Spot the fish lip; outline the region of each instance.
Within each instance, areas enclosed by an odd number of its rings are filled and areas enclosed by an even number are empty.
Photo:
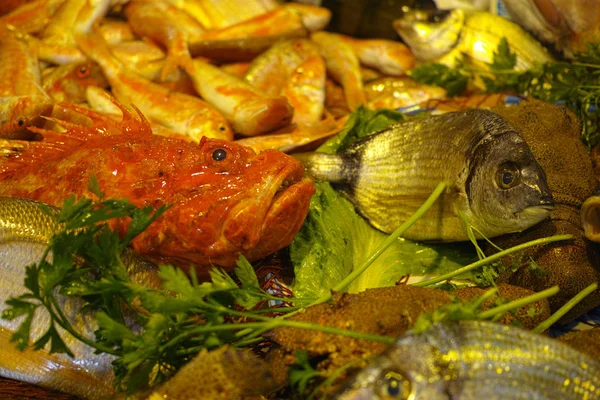
[[[265,223],[269,218],[269,213],[288,190],[301,183],[304,172],[304,168],[300,162],[291,162],[287,159],[279,162],[279,171],[269,173],[273,178],[267,181],[265,186],[256,194],[243,199],[230,211],[229,216],[222,226],[222,234],[232,245],[241,250],[251,250],[259,243],[266,228]]]

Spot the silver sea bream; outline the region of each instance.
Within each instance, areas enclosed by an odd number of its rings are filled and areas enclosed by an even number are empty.
[[[308,173],[317,179],[329,181],[346,194],[360,212],[375,227],[387,233],[393,232],[417,210],[440,182],[446,182],[447,188],[431,209],[408,230],[403,237],[414,240],[455,241],[469,240],[467,226],[473,226],[476,236],[490,238],[509,233],[522,231],[545,219],[554,205],[544,172],[533,156],[526,142],[515,128],[504,118],[490,111],[479,109],[463,111],[406,120],[364,138],[337,154],[311,153],[294,154],[304,163]]]
[[[481,399],[492,400],[518,399],[555,400],[600,399],[600,362],[556,340],[517,328],[484,321],[462,321],[457,323],[438,324],[421,334],[410,333],[400,338],[374,361],[351,379],[335,398],[339,400],[381,400],[385,399],[412,400],[477,400]]]

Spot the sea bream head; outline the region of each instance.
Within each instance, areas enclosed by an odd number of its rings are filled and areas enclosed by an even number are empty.
[[[485,112],[487,117],[477,121],[480,131],[486,133],[467,150],[466,159],[468,164],[459,178],[459,182],[464,182],[464,189],[469,205],[464,211],[464,217],[489,238],[511,232],[520,232],[538,223],[548,216],[554,204],[552,196],[546,180],[545,172],[535,159],[528,145],[516,129],[503,118],[491,112]]]
[[[338,400],[426,400],[533,399],[568,399],[597,398],[600,393],[600,362],[588,355],[580,352],[560,341],[519,328],[488,321],[465,321],[437,323],[424,332],[407,332],[370,364],[349,379],[333,399]]]
[[[394,28],[401,37],[404,42],[408,45],[416,58],[421,61],[431,61],[439,58],[450,52],[457,44],[459,41],[465,18],[464,12],[460,9],[455,9],[451,10],[405,10],[401,17],[393,22]]]
[[[184,267],[194,265],[201,277],[211,264],[233,268],[241,253],[251,260],[262,258],[289,244],[306,216],[310,199],[315,190],[313,181],[303,177],[304,169],[300,162],[280,151],[268,150],[258,154],[249,148],[227,140],[203,138],[197,143],[152,134],[149,124],[142,115],[136,116],[118,103],[124,115],[121,121],[86,109],[66,104],[62,105],[92,120],[88,125],[55,120],[67,130],[62,133],[41,129],[36,130],[44,139],[37,142],[14,141],[9,144],[3,159],[0,190],[2,195],[42,201],[59,208],[69,195],[94,197],[87,187],[90,176],[95,175],[107,198],[126,198],[139,207],[169,205],[169,209],[132,242],[133,249],[155,261],[176,263]],[[113,226],[122,231],[130,221],[116,220]]]

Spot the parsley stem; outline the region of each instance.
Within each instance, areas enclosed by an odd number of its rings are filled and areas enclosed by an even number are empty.
[[[501,315],[507,312],[535,302],[546,298],[554,295],[559,292],[559,286],[554,286],[547,289],[519,299],[510,302],[488,310],[482,312],[477,316],[482,319],[486,319],[491,318],[498,315]]]
[[[498,292],[498,288],[494,287],[485,292],[474,302],[473,307],[476,309],[480,308],[487,300],[491,298]]]
[[[556,322],[569,311],[577,304],[594,291],[598,288],[598,283],[594,282],[588,286],[578,293],[571,299],[561,307],[547,319],[543,321],[531,331],[535,333],[541,333],[548,329],[552,325]]]
[[[279,318],[269,318],[269,321],[263,322],[256,322],[229,324],[225,324],[209,326],[199,326],[188,330],[178,335],[159,348],[160,353],[164,352],[168,348],[174,346],[182,340],[198,334],[222,331],[230,331],[250,328],[265,332],[277,328],[286,327],[299,329],[319,331],[320,332],[355,338],[380,342],[387,344],[391,344],[396,340],[392,337],[354,331],[317,324],[299,321],[292,321]],[[251,339],[250,337],[245,340]]]
[[[429,286],[452,278],[477,268],[488,264],[505,256],[533,246],[541,245],[559,241],[569,240],[573,239],[573,235],[557,235],[529,241],[499,252],[451,272],[423,281],[411,284],[414,286],[421,287]]]

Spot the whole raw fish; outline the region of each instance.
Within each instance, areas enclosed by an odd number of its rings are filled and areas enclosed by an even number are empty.
[[[0,321],[0,376],[7,378],[23,381],[72,394],[87,399],[100,399],[114,396],[112,364],[114,357],[107,354],[94,354],[94,350],[70,335],[62,334],[63,339],[76,357],[72,358],[65,354],[51,354],[46,350],[35,351],[30,347],[23,351],[18,350],[15,343],[10,341],[12,334],[20,327],[21,319],[10,319],[5,302],[9,297],[17,297],[25,292],[24,282],[26,266],[39,262],[55,227],[55,217],[42,211],[39,203],[27,200],[5,197],[0,197],[0,265],[2,288],[0,295],[0,311],[3,317]],[[73,325],[90,338],[94,338],[94,331],[98,327],[91,316],[79,313],[83,302],[78,298],[57,295],[57,299]],[[132,281],[159,289],[160,285],[156,267],[129,253],[122,260],[128,268]],[[31,338],[32,342],[38,339],[45,333],[49,323],[49,315],[41,311],[37,311],[31,323]]]
[[[400,338],[371,364],[358,373],[343,391],[336,396],[336,400],[372,400],[393,399],[430,400],[453,399],[467,400],[484,399],[495,400],[514,399],[567,400],[600,398],[600,362],[556,340],[517,328],[484,321],[463,321],[452,324],[438,324],[422,334],[408,334]]]
[[[441,181],[449,185],[436,204],[406,232],[405,237],[416,240],[434,240],[453,241],[468,240],[466,223],[474,227],[477,236],[490,238],[511,232],[520,232],[548,217],[553,201],[544,173],[523,138],[507,120],[488,110],[474,109],[465,111],[408,120],[392,125],[387,129],[364,138],[338,154],[311,153],[295,154],[305,164],[308,173],[318,179],[326,180],[338,185],[366,218],[378,229],[391,233],[412,215]]]
[[[107,197],[128,199],[138,206],[173,205],[132,243],[134,250],[155,260],[168,260],[183,266],[197,265],[200,277],[208,272],[207,266],[213,264],[229,268],[234,266],[241,253],[251,260],[260,259],[289,244],[306,216],[310,199],[315,189],[311,179],[303,179],[302,163],[274,149],[257,154],[253,150],[230,141],[204,138],[198,144],[152,134],[149,125],[141,114],[137,119],[122,106],[123,120],[119,122],[87,109],[64,104],[64,108],[79,112],[92,120],[92,125],[86,126],[59,121],[67,130],[63,133],[36,129],[45,139],[35,142],[12,141],[4,144],[9,154],[0,163],[4,171],[0,176],[0,195],[27,198],[58,206],[71,194],[93,196],[86,188],[90,175],[95,174]],[[114,227],[121,229],[127,226],[128,221],[118,221]]]
[[[519,26],[511,21],[496,15],[481,11],[460,9],[431,11],[415,10],[406,11],[402,18],[394,21],[394,27],[405,43],[407,43],[415,57],[420,61],[433,61],[453,66],[457,59],[479,66],[485,67],[485,63],[492,63],[494,54],[502,38],[506,38],[511,49],[517,56],[516,70],[528,70],[536,63],[551,62],[552,58],[546,49]]]

